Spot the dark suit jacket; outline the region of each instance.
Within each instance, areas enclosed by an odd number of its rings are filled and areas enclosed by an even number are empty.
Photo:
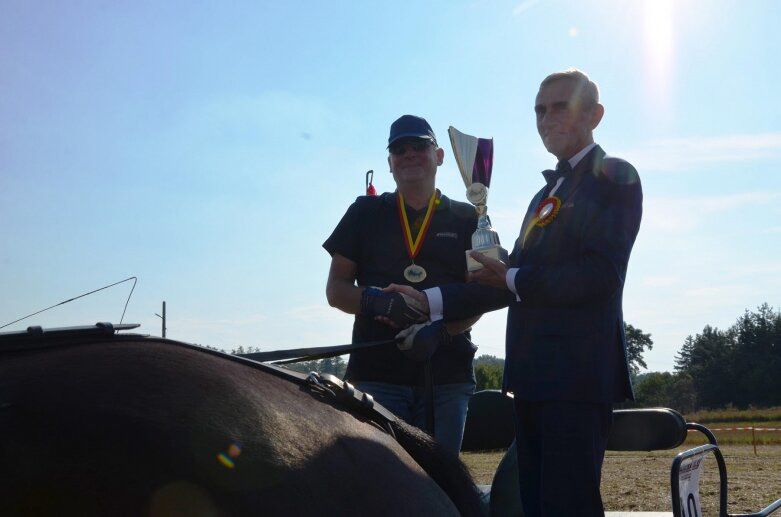
[[[608,156],[597,146],[582,159],[555,194],[562,202],[558,215],[546,226],[533,228],[523,244],[523,236],[543,196],[543,189],[536,195],[530,204],[517,242],[510,256],[510,266],[519,268],[514,282],[520,301],[499,290],[478,284],[441,286],[445,320],[457,320],[509,304],[507,325],[504,388],[523,400],[567,400],[611,403],[633,398],[628,369],[622,307],[622,294],[630,253],[639,229],[642,210],[642,189],[637,171],[626,161]]]

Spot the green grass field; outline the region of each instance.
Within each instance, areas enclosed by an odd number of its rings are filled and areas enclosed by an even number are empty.
[[[725,445],[781,445],[781,407],[773,408],[740,410],[734,409],[728,409],[712,411],[701,411],[685,415],[687,422],[694,422],[702,424],[709,428],[715,435],[719,443]],[[691,433],[691,437],[686,441],[687,445],[698,445],[706,442],[704,438],[700,433]]]

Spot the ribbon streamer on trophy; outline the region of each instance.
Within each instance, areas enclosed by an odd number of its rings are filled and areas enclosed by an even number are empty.
[[[475,206],[478,216],[477,230],[472,235],[472,249],[497,260],[508,261],[508,252],[501,247],[497,232],[492,229],[487,213],[487,207],[486,202],[491,179],[493,156],[493,140],[475,137],[462,133],[450,125],[448,132],[457,164],[467,190],[466,194],[467,200]],[[482,265],[471,257],[467,251],[467,267],[469,271],[475,271],[481,269]]]

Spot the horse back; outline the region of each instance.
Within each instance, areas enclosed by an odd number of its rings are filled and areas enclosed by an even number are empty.
[[[0,456],[7,479],[0,486],[0,515],[294,515],[318,512],[327,515],[458,515],[452,501],[392,437],[373,424],[316,398],[302,386],[229,358],[171,341],[136,338],[122,338],[41,350],[19,351],[0,355]]]

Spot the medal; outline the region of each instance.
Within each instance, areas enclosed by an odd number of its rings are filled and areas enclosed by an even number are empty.
[[[487,197],[488,190],[486,186],[481,183],[473,183],[467,188],[466,196],[469,202],[474,205],[484,205],[486,201]]]
[[[415,239],[412,238],[412,232],[407,215],[402,193],[398,191],[397,202],[399,216],[404,236],[404,240],[408,255],[413,263],[404,269],[403,275],[406,280],[412,283],[418,283],[423,281],[427,275],[426,270],[421,266],[414,263],[414,259],[419,253],[433,217],[435,206],[438,201],[439,193],[436,189],[430,199],[428,205],[427,210],[419,231]]]
[[[535,217],[536,221],[535,224],[540,227],[543,227],[547,225],[555,218],[559,211],[561,205],[561,201],[558,197],[550,196],[543,200],[538,207]]]
[[[404,270],[403,274],[406,280],[413,283],[418,283],[422,281],[426,278],[427,274],[424,268],[418,265],[413,263]]]
[[[560,176],[551,190],[549,195],[541,201],[536,210],[533,217],[525,231],[523,236],[523,240],[521,246],[525,245],[526,240],[531,231],[536,227],[544,227],[551,223],[558,214],[562,204],[562,200],[554,195],[562,184],[565,178],[564,176]]]
[[[533,228],[538,227],[545,227],[558,215],[561,205],[561,199],[555,196],[549,196],[542,201],[539,205],[532,220],[525,231],[522,244],[523,245]]]

